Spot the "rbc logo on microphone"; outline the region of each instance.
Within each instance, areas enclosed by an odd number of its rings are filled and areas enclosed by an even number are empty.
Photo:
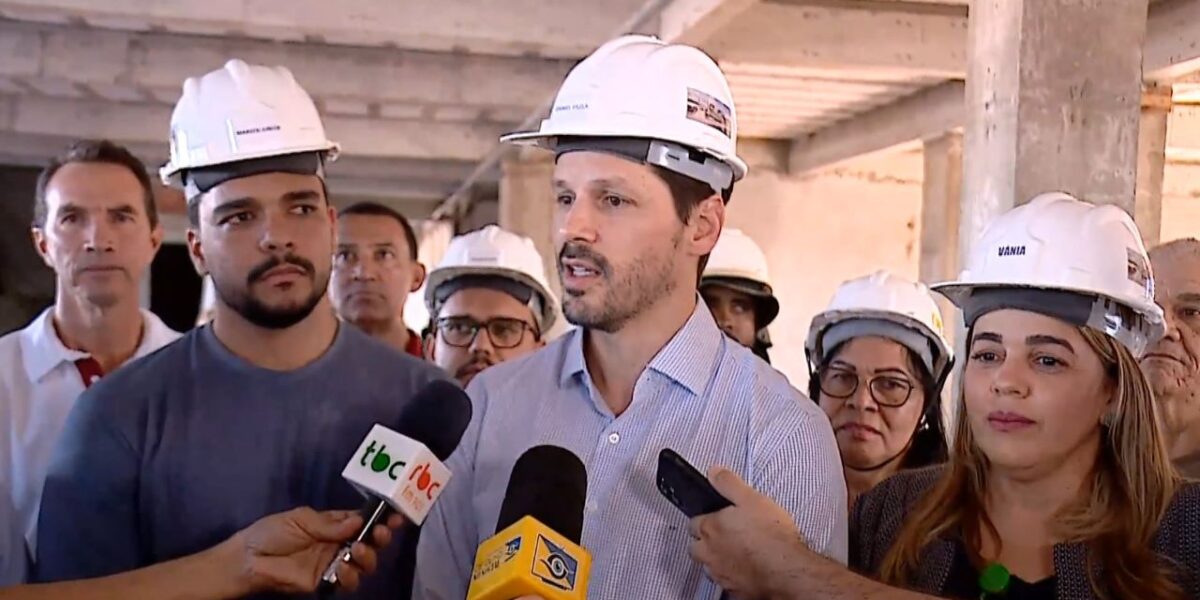
[[[536,544],[532,569],[532,574],[547,584],[566,591],[571,591],[575,589],[578,570],[578,559],[574,557],[564,548],[556,544],[539,534]]]
[[[342,474],[344,478],[366,495],[383,499],[395,510],[403,514],[413,523],[422,523],[431,506],[451,478],[451,473],[424,444],[395,432],[381,425],[375,425],[348,462]]]
[[[423,492],[426,499],[432,501],[436,496],[443,483],[434,480],[430,472],[430,464],[426,463],[413,471],[408,480],[415,483],[416,488],[419,492]]]

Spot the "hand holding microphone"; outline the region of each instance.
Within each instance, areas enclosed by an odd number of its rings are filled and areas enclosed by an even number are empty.
[[[363,523],[357,534],[344,545],[323,573],[318,591],[322,598],[330,597],[340,583],[339,566],[349,564],[353,557],[354,544],[366,540],[373,527],[394,512],[403,516],[404,522],[419,525],[423,522],[434,502],[451,478],[451,474],[443,463],[458,445],[471,419],[472,411],[470,400],[460,388],[452,383],[440,380],[432,382],[413,398],[398,419],[394,430],[377,424],[372,429],[344,468],[342,476],[368,498],[360,513]]]
[[[340,545],[362,527],[361,520],[354,511],[336,511],[318,512],[307,507],[263,517],[213,550],[231,555],[230,563],[244,582],[244,594],[268,591],[291,593],[309,593],[315,589],[322,571]],[[360,576],[372,573],[376,566],[376,550],[387,546],[391,540],[391,531],[403,523],[402,517],[394,515],[386,525],[376,525],[369,538],[353,546],[353,563],[339,563],[338,575],[344,589],[356,589]]]
[[[526,451],[514,465],[499,516],[495,535],[482,543],[477,551],[467,600],[513,600],[519,598],[539,598],[543,600],[579,600],[586,597],[591,557],[580,545],[587,486],[587,475],[583,462],[569,451],[555,446],[537,446]]]

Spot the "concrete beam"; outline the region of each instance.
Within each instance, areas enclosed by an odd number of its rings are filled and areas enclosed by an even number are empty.
[[[491,119],[530,112],[538,102],[530,90],[552,90],[572,67],[572,61],[506,57],[315,44],[278,43],[247,39],[160,33],[138,33],[0,21],[0,53],[7,57],[0,65],[0,75],[36,88],[50,83],[71,85],[106,96],[125,90],[131,95],[120,100],[152,99],[170,103],[179,96],[183,79],[218,68],[233,56],[252,63],[288,66],[311,95],[325,102],[327,110],[344,114],[370,114],[373,108],[380,113],[392,112],[396,104],[437,107],[459,109],[459,120]]]
[[[413,212],[425,217],[472,170],[473,162],[343,156],[329,166],[328,183],[333,200],[340,205],[364,200],[381,201],[393,206],[406,205],[405,213]],[[34,167],[42,167],[54,156],[63,151],[77,137],[62,135],[35,134],[0,131],[0,164]],[[168,152],[166,143],[143,141],[123,144],[145,163],[155,179],[157,167],[166,161]],[[487,188],[496,186],[498,175],[481,179],[479,184]]]
[[[461,181],[470,173],[474,165],[473,161],[424,159],[401,159],[351,155],[343,154],[328,167],[330,175],[346,179],[413,181],[439,185]],[[0,164],[40,167],[78,138],[74,136],[20,133],[0,131]],[[147,165],[155,166],[165,163],[169,155],[166,142],[122,142],[126,147]],[[498,172],[482,179],[484,183],[495,184],[498,179]]]
[[[80,100],[26,96],[0,96],[0,132],[39,134],[69,137],[103,137],[125,142],[144,143],[160,143],[167,135],[171,107],[158,104],[115,103],[91,100]],[[487,153],[507,127],[488,124],[429,123],[372,118],[326,117],[325,124],[329,136],[342,144],[344,152],[351,156],[475,161]]]
[[[205,2],[174,0],[147,3],[143,0],[0,0],[0,15],[15,19],[58,23],[81,22],[102,28],[149,31],[158,30],[288,41],[314,41],[340,45],[373,46],[514,56],[583,57],[600,42],[597,36],[614,29],[641,4],[642,0],[571,1],[511,0],[500,2],[489,0],[357,0],[353,2],[331,2],[316,0],[216,0]]]
[[[793,174],[820,168],[856,155],[846,153],[852,151],[861,154],[882,150],[898,143],[937,136],[945,131],[965,124],[966,114],[963,94],[944,93],[934,96],[933,91],[953,84],[943,83],[928,89],[922,102],[912,102],[910,96],[794,140],[790,163]],[[1150,81],[1179,78],[1182,70],[1200,68],[1200,0],[1164,0],[1150,5],[1143,65],[1144,76]],[[849,136],[863,136],[861,140],[845,139]],[[940,115],[938,119],[928,119],[929,114]],[[874,133],[891,131],[891,135]],[[1178,21],[1186,16],[1191,20]],[[832,131],[841,135],[827,135]]]
[[[723,61],[763,63],[818,68],[857,68],[963,80],[967,69],[967,2],[950,1],[914,2],[891,0],[781,0],[758,2],[737,12],[714,9],[705,14],[702,9],[710,5],[721,7],[740,4],[731,0],[678,0],[687,5],[699,5],[698,14],[711,17],[720,30],[703,29],[705,48]],[[1200,69],[1200,0],[1163,0],[1150,6],[1145,56],[1146,78],[1151,81],[1165,81]]]
[[[1150,82],[1165,83],[1200,71],[1200,0],[1165,0],[1151,5],[1147,26],[1147,39],[1143,52],[1145,79]]]
[[[963,96],[965,88],[963,81],[947,81],[903,98],[884,107],[833,125],[793,140],[788,162],[790,173],[801,173],[818,168],[830,166],[842,161],[917,139],[933,136],[960,126],[964,118]]]
[[[734,19],[762,0],[675,0],[661,10],[659,36],[665,40],[699,46],[703,45],[716,33],[725,27]]]
[[[962,78],[966,68],[967,17],[965,9],[957,7],[929,7],[936,10],[913,13],[900,3],[881,3],[863,8],[857,3],[830,5],[793,4],[789,2],[760,2],[731,19],[727,26],[706,41],[705,48],[723,61],[788,65],[801,67],[867,69],[946,78]]]

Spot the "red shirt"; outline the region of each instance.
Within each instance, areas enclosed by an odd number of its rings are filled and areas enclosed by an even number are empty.
[[[404,350],[407,354],[414,356],[423,360],[424,358],[422,341],[420,336],[415,332],[411,330],[408,330],[409,337]]]

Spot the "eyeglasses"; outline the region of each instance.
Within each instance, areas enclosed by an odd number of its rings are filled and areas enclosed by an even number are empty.
[[[906,379],[895,375],[878,375],[867,380],[868,390],[873,400],[879,405],[893,408],[903,406],[911,395],[914,385]],[[833,398],[846,399],[855,394],[863,380],[857,373],[846,369],[834,368],[826,368],[820,375],[819,386],[822,393]]]
[[[480,330],[485,330],[493,347],[500,349],[510,349],[520,344],[527,328],[535,337],[539,334],[533,326],[519,319],[502,317],[491,319],[482,323],[469,317],[445,317],[436,320],[437,330],[442,340],[450,346],[463,348],[471,346]]]

